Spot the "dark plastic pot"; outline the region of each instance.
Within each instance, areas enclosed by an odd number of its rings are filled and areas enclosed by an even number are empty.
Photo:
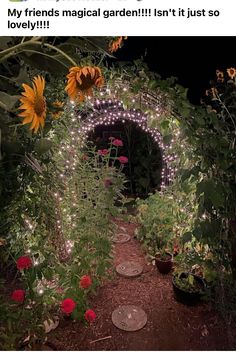
[[[161,259],[161,256],[157,254],[155,257],[155,262],[156,266],[160,273],[164,274],[168,274],[171,270],[173,265],[172,256],[170,253],[166,253],[167,258],[164,260],[165,259]]]
[[[173,276],[172,280],[173,288],[175,295],[176,300],[184,304],[190,305],[194,305],[199,302],[202,295],[205,289],[205,284],[204,280],[200,277],[196,275],[192,274],[194,278],[198,283],[200,287],[200,290],[195,292],[191,291],[187,291],[182,289],[177,285],[176,284],[176,278],[187,277],[189,273],[185,272],[183,272],[179,277],[177,276]]]

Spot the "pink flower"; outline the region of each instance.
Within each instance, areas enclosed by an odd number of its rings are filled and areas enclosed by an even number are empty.
[[[111,186],[112,185],[113,185],[112,181],[109,179],[105,179],[104,182],[105,187],[107,188]]]
[[[98,150],[98,154],[102,156],[104,156],[109,154],[109,150],[107,149],[101,149],[103,150]]]
[[[121,164],[125,164],[128,163],[128,158],[124,156],[121,156],[117,158]]]
[[[74,300],[70,298],[66,298],[68,299],[63,300],[61,306],[62,311],[67,314],[71,314],[75,308],[76,306],[76,304]]]
[[[13,291],[13,292],[11,296],[11,299],[15,301],[15,302],[22,303],[24,302],[25,296],[25,291],[23,290],[17,290]]]
[[[82,276],[80,280],[79,285],[81,288],[85,289],[89,288],[92,283],[92,282],[91,278],[87,275],[83,275],[85,276]]]
[[[22,256],[17,259],[17,269],[20,270],[28,269],[32,267],[32,261],[30,257],[26,256]]]
[[[56,292],[59,294],[63,294],[64,292],[64,288],[60,287],[58,287],[57,289],[56,287]]]
[[[115,138],[113,137],[109,137],[110,142],[111,141],[115,140]]]
[[[88,160],[88,156],[87,155],[83,155],[82,158],[83,161],[87,161]]]
[[[113,145],[118,147],[122,147],[123,145],[123,141],[119,139],[114,139],[112,142]]]
[[[92,310],[90,309],[86,311],[84,316],[86,320],[86,321],[91,322],[93,322],[95,320],[96,316],[95,312]]]

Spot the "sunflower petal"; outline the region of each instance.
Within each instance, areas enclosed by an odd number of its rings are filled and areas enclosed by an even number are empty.
[[[30,112],[25,111],[20,113],[17,115],[20,117],[27,117],[28,116]]]
[[[91,79],[94,79],[96,72],[94,68],[92,67],[90,67],[90,71]]]
[[[22,125],[28,124],[28,123],[32,122],[33,116],[34,115],[32,115],[27,117],[22,121]]]
[[[26,84],[22,84],[23,89],[24,87],[25,93],[23,91],[22,95],[32,98],[34,98],[34,92],[32,88],[28,85]]]
[[[83,67],[82,70],[81,70],[85,77],[88,75],[89,71],[89,67]]]
[[[76,72],[81,70],[81,67],[75,66],[77,67],[71,67],[69,70],[69,72],[74,71]]]
[[[32,109],[30,105],[26,103],[23,103],[19,108],[19,110],[28,110]]]

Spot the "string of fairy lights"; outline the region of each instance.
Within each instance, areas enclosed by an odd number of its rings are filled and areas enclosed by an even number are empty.
[[[140,104],[140,98],[132,98],[131,102],[134,107],[126,108],[123,101],[118,99],[112,95],[110,89],[107,89],[100,92],[100,98],[90,99],[90,112],[82,113],[76,110],[74,102],[69,103],[74,110],[71,114],[73,121],[81,120],[81,126],[78,131],[82,144],[85,143],[90,133],[98,126],[110,126],[115,125],[118,121],[124,124],[129,121],[134,123],[142,130],[151,136],[153,140],[157,143],[162,153],[161,190],[164,190],[174,179],[177,169],[173,164],[177,158],[176,154],[166,153],[172,150],[174,142],[174,138],[169,145],[165,145],[163,141],[162,136],[158,129],[149,127],[149,119],[158,119],[163,111],[163,108],[156,105],[151,115],[148,111],[144,111],[135,107],[138,99]],[[143,107],[147,106],[148,102],[148,95],[146,93],[143,99],[144,102]],[[103,98],[108,92],[110,97],[106,98]],[[129,90],[125,87],[123,91],[127,92]],[[153,97],[151,97],[151,102],[153,106]],[[178,131],[175,136],[178,136],[180,132]],[[117,90],[115,90],[115,94],[117,95]],[[76,134],[73,131],[72,134]]]

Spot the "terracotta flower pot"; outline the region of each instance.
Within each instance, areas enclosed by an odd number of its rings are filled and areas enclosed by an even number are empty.
[[[155,262],[156,266],[160,273],[164,274],[168,274],[171,270],[173,266],[173,264],[172,255],[169,253],[167,253],[163,256],[162,256],[159,254],[158,253],[155,257]]]

